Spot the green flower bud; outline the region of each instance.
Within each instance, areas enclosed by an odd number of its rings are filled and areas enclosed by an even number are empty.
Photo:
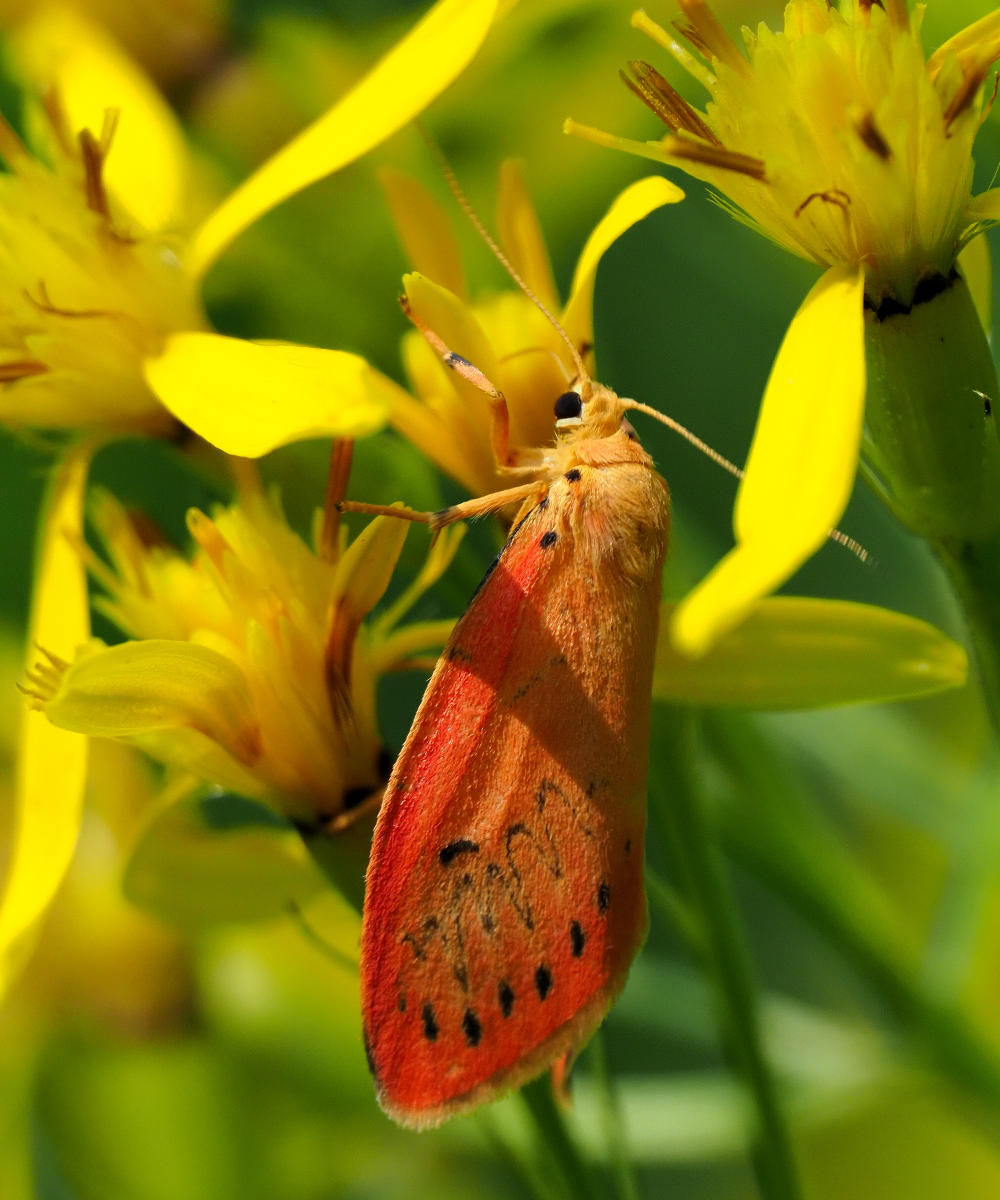
[[[869,482],[908,529],[931,540],[980,541],[1000,527],[1000,454],[995,411],[998,398],[997,375],[983,329],[966,282],[956,272],[948,282],[939,276],[920,284],[912,309],[905,310],[893,300],[884,301],[878,311],[866,310],[866,343],[868,385],[862,468]]]

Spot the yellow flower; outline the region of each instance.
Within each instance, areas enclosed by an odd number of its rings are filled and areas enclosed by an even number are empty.
[[[972,198],[972,147],[984,113],[982,82],[1000,51],[1000,9],[971,26],[926,59],[919,39],[923,5],[908,13],[904,0],[849,0],[837,9],[823,0],[793,0],[786,6],[783,32],[745,31],[746,54],[732,42],[703,0],[679,0],[686,19],[677,25],[694,54],[640,10],[632,19],[706,88],[712,99],[703,113],[693,108],[647,63],[635,61],[625,82],[668,126],[661,141],[637,143],[567,122],[567,132],[679,167],[716,188],[733,215],[827,272],[807,298],[788,331],[768,384],[734,517],[737,545],[679,608],[674,623],[675,642],[688,653],[701,653],[741,619],[755,599],[780,585],[820,546],[845,509],[857,470],[866,396],[865,328],[867,323],[913,309],[950,288],[960,254],[963,274],[975,288],[981,315],[988,309],[988,249],[977,235],[1000,215],[1000,190]]]
[[[52,170],[33,160],[8,133],[0,147],[13,172],[2,195],[13,197],[3,218],[5,267],[13,280],[27,280],[28,298],[18,296],[9,325],[0,318],[0,363],[9,373],[0,387],[0,418],[22,425],[72,427],[100,435],[116,430],[162,430],[171,424],[168,414],[227,452],[254,457],[300,437],[370,433],[385,421],[386,401],[366,363],[356,355],[302,346],[254,344],[204,331],[197,291],[205,271],[243,230],[290,195],[358,158],[418,115],[474,58],[500,11],[500,0],[439,0],[404,38],[345,96],[240,185],[187,238],[170,240],[166,233],[180,222],[186,193],[187,153],[171,112],[139,69],[110,39],[66,9],[45,9],[12,37],[12,58],[23,77],[42,89],[54,84],[66,119],[35,126],[41,142],[67,142],[53,149]],[[25,722],[18,772],[18,822],[8,883],[0,909],[0,991],[14,972],[67,865],[78,830],[86,765],[86,738],[54,728],[36,714]],[[31,624],[32,640],[68,661],[88,635],[85,585],[78,556],[65,543],[65,533],[79,533],[87,465],[95,443],[87,441],[69,455],[57,472],[43,520]]]
[[[81,546],[90,570],[107,594],[94,604],[132,640],[110,648],[95,639],[79,650],[70,665],[52,654],[30,673],[33,701],[57,727],[76,733],[123,740],[199,780],[267,803],[306,828],[344,828],[367,801],[377,803],[389,760],[378,733],[375,683],[384,672],[409,668],[445,642],[453,621],[398,624],[415,601],[446,570],[464,531],[462,527],[437,540],[420,575],[406,593],[374,622],[363,621],[385,593],[409,527],[406,521],[377,517],[350,544],[332,506],[317,515],[312,549],[289,528],[275,501],[260,491],[252,465],[242,464],[239,502],[210,516],[191,509],[187,524],[197,548],[190,561],[170,545],[148,544],[131,518],[109,494],[98,496],[92,515],[112,566]]]
[[[402,172],[386,170],[380,173],[404,247],[417,271],[403,279],[410,308],[456,352],[472,362],[506,395],[513,445],[545,446],[555,435],[554,400],[571,386],[575,370],[567,344],[529,297],[515,287],[469,302],[459,246],[447,215],[422,185]],[[505,254],[526,284],[558,319],[586,362],[593,362],[593,292],[598,266],[605,251],[629,228],[657,208],[684,198],[679,188],[657,175],[626,187],[591,234],[578,261],[567,303],[560,301],[541,229],[519,161],[509,160],[501,166],[498,211],[499,240]],[[473,495],[484,495],[510,485],[497,474],[492,452],[490,407],[483,393],[445,367],[420,334],[413,330],[404,338],[403,355],[413,395],[385,379],[383,386],[391,402],[390,419],[394,426]]]

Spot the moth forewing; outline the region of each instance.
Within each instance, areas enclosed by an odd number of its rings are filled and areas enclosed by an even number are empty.
[[[584,399],[581,424],[551,450],[543,493],[510,538],[458,626],[438,664],[390,780],[376,830],[367,882],[361,972],[366,1044],[381,1103],[396,1120],[418,1127],[435,1124],[529,1079],[589,1036],[617,994],[646,932],[646,910],[642,874],[651,682],[669,512],[668,491],[631,431],[615,425],[614,394],[600,388],[593,411]]]

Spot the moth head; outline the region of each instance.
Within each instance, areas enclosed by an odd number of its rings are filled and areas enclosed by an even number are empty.
[[[583,438],[604,437],[611,436],[621,427],[625,410],[618,396],[610,389],[589,379],[577,380],[572,389],[560,395],[555,403],[556,429],[560,435],[576,440]]]

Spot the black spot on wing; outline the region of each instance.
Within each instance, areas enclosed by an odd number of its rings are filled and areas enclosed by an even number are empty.
[[[432,1005],[429,1002],[424,1004],[421,1015],[422,1019],[424,1035],[431,1042],[436,1041],[439,1033],[439,1028]]]
[[[572,921],[570,928],[570,936],[571,950],[573,957],[578,958],[582,956],[586,942],[586,934],[581,925],[578,921]]]
[[[543,964],[536,969],[534,978],[536,990],[540,999],[544,1001],[551,990],[553,983],[553,977],[552,972],[547,965]]]
[[[611,892],[608,883],[602,880],[599,885],[597,891],[597,895],[598,911],[603,914],[607,912],[610,905]]]
[[[467,1009],[462,1020],[462,1026],[466,1039],[468,1045],[473,1048],[479,1045],[482,1035],[482,1026],[478,1017],[471,1009]]]
[[[448,844],[440,850],[438,855],[441,865],[448,866],[460,855],[470,853],[478,853],[480,848],[478,844],[468,839],[462,838]]]
[[[581,478],[581,474],[580,470],[576,468],[573,468],[566,472],[564,478],[570,482],[578,482]]]
[[[498,998],[502,1014],[504,1018],[509,1018],[513,1009],[515,997],[514,993],[510,985],[506,980],[502,980],[498,986]]]
[[[466,608],[468,610],[492,575],[523,525],[537,511],[544,511],[548,506],[548,497],[546,496],[511,530],[504,545],[487,569],[472,595]]]

